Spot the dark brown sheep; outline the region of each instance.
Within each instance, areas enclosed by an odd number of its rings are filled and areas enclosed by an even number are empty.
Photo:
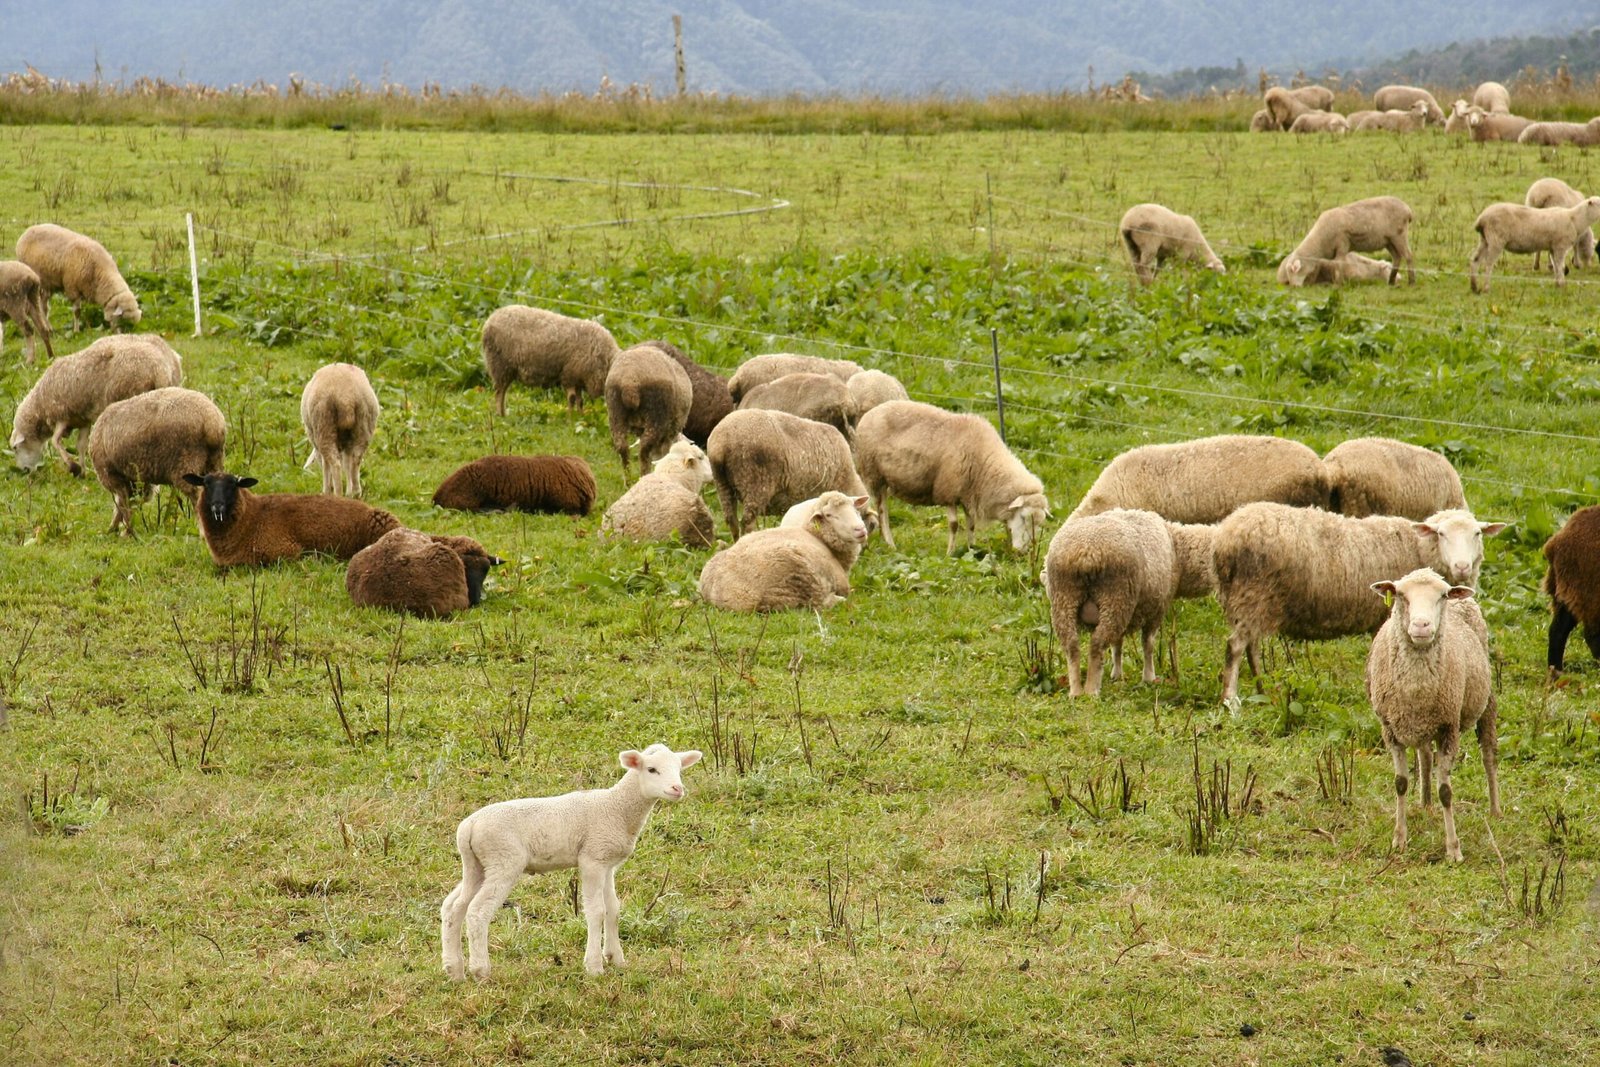
[[[1600,660],[1600,506],[1589,506],[1574,512],[1563,526],[1542,547],[1548,565],[1542,588],[1551,596],[1553,617],[1549,628],[1547,662],[1551,671],[1560,671],[1563,667],[1565,647],[1573,629],[1581,622],[1585,641],[1593,655]]]
[[[406,528],[394,529],[350,559],[345,588],[356,605],[375,606],[428,618],[447,616],[478,604],[482,600],[483,584],[490,567],[503,561],[489,554],[477,540],[462,536],[434,536]]]
[[[693,397],[687,421],[681,433],[703,449],[706,445],[712,430],[735,406],[728,388],[728,379],[695,363],[672,343],[660,340],[642,342],[657,347],[675,360],[688,374],[693,390]]]
[[[316,494],[254,494],[248,491],[258,480],[219,472],[200,477],[187,473],[183,481],[202,490],[197,511],[201,534],[217,566],[262,565],[315,551],[346,560],[402,524],[390,513],[349,498]]]
[[[588,515],[596,496],[596,483],[589,465],[581,457],[544,455],[534,456],[490,455],[465,464],[445,479],[433,496],[434,505],[457,510],[477,511],[513,509],[534,512],[551,512]]]

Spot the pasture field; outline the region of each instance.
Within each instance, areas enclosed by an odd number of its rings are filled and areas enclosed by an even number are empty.
[[[1592,191],[1600,157],[1422,137],[1328,140],[1213,133],[634,136],[0,126],[7,234],[48,219],[97,235],[118,255],[155,328],[184,353],[187,384],[213,395],[230,419],[229,467],[273,490],[313,491],[297,397],[318,364],[348,358],[366,366],[385,406],[364,473],[369,501],[430,532],[470,533],[503,558],[481,607],[452,621],[407,621],[349,605],[340,564],[319,559],[224,575],[212,566],[186,509],[163,490],[138,513],[134,539],[108,537],[108,494],[54,466],[0,475],[0,761],[11,815],[0,837],[0,1024],[6,1063],[958,1063],[1371,1064],[1391,1044],[1420,1064],[1550,1064],[1600,1061],[1597,666],[1577,640],[1559,685],[1545,682],[1541,543],[1573,508],[1600,501],[1595,273],[1578,271],[1561,291],[1508,255],[1488,296],[1471,296],[1465,275],[1476,211],[1550,173]],[[601,317],[624,344],[658,336],[723,369],[763,350],[843,356],[896,373],[919,399],[993,414],[992,327],[1003,357],[1007,433],[1064,517],[1107,459],[1133,445],[1229,431],[1283,433],[1323,451],[1348,437],[1384,433],[1440,448],[1457,463],[1478,516],[1516,523],[1488,545],[1481,600],[1494,633],[1505,816],[1491,825],[1474,741],[1456,781],[1464,864],[1444,863],[1438,814],[1412,814],[1410,850],[1391,856],[1392,775],[1361,683],[1367,640],[1271,644],[1265,676],[1235,707],[1216,702],[1224,625],[1213,601],[1183,602],[1170,622],[1160,684],[1111,683],[1099,702],[1068,702],[1037,573],[991,526],[971,552],[945,557],[943,512],[894,505],[899,551],[870,544],[838,609],[752,619],[707,610],[694,593],[704,552],[599,541],[599,514],[624,488],[598,401],[573,418],[556,395],[513,390],[506,419],[491,419],[476,343],[484,315],[510,301]],[[438,965],[438,903],[459,877],[452,830],[483,802],[611,783],[617,750],[658,741],[707,751],[682,804],[657,813],[619,876],[628,971],[587,979],[566,875],[525,879],[491,930],[493,978],[450,985]],[[1413,206],[1417,284],[1283,293],[1272,269],[1323,207],[1384,192]],[[602,505],[588,518],[442,513],[430,492],[460,462],[494,450],[583,454],[597,471]],[[1143,199],[1195,215],[1230,266],[1226,277],[1178,269],[1133,292],[1113,223]],[[197,219],[207,332],[192,340],[183,212]],[[9,330],[0,365],[0,408],[9,413],[35,378]],[[58,352],[88,342],[57,304]]]

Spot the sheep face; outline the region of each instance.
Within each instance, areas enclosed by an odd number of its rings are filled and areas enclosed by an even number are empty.
[[[860,510],[867,506],[869,498],[865,496],[851,498],[835,490],[830,490],[818,497],[815,511],[808,523],[808,528],[827,544],[846,543],[864,544],[869,536],[869,527]]]
[[[477,552],[461,553],[464,567],[468,594],[469,606],[477,606],[482,600],[484,583],[490,567],[504,563],[501,558]]]
[[[713,473],[707,456],[701,448],[685,438],[680,437],[672,446],[666,455],[655,462],[654,469],[660,471],[684,470],[693,474],[698,484],[702,487],[712,481]]]
[[[1446,601],[1471,598],[1475,593],[1470,586],[1449,584],[1430,569],[1419,569],[1398,580],[1376,582],[1371,585],[1372,590],[1387,599],[1393,597],[1391,618],[1395,618],[1413,647],[1422,650],[1432,647],[1442,630]]]
[[[1020,552],[1026,552],[1032,547],[1048,514],[1048,502],[1044,494],[1026,494],[1016,498],[1006,507],[1005,522],[1010,532],[1013,548]]]
[[[124,291],[112,298],[104,307],[104,313],[108,326],[113,329],[129,328],[137,325],[143,316],[135,297],[130,291]]]
[[[29,438],[24,430],[16,429],[10,439],[10,446],[13,450],[15,465],[21,470],[30,472],[37,468],[43,460],[46,441],[42,438]]]
[[[1483,560],[1483,540],[1485,536],[1493,536],[1506,528],[1507,523],[1479,522],[1468,512],[1460,510],[1438,512],[1425,521],[1413,525],[1418,537],[1426,543],[1430,542],[1438,559],[1441,573],[1457,584],[1475,587]]]
[[[215,525],[225,525],[231,518],[237,505],[238,490],[252,487],[257,484],[257,479],[250,477],[241,478],[228,473],[216,472],[203,477],[192,474],[184,474],[184,481],[190,485],[201,488],[200,509],[210,515]]]
[[[638,772],[639,786],[642,795],[648,799],[675,801],[687,794],[680,773],[701,759],[702,754],[698,749],[675,753],[665,745],[657,743],[642,751],[626,750],[619,754],[620,765],[626,770]]]

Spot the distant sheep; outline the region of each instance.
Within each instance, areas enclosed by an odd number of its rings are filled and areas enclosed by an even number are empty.
[[[1301,103],[1312,110],[1327,111],[1331,110],[1335,97],[1334,91],[1322,85],[1306,85],[1287,90],[1289,94]]]
[[[637,435],[639,446],[639,465],[642,474],[669,449],[685,427],[693,402],[693,388],[688,372],[663,349],[655,344],[643,344],[622,351],[613,359],[605,379],[604,394],[613,448],[621,462],[625,479],[631,476],[630,459],[631,441]]]
[[[187,473],[182,480],[202,491],[196,509],[201,535],[217,567],[262,565],[311,553],[324,553],[345,561],[401,524],[392,514],[350,498],[313,494],[254,494],[249,491],[258,480],[217,471],[201,477]]]
[[[710,605],[732,611],[769,611],[799,608],[826,609],[844,600],[849,592],[849,573],[867,539],[869,529],[859,511],[868,502],[865,496],[852,497],[830,490],[811,503],[808,517],[801,527],[782,527],[753,532],[710,558],[702,571],[698,590]]]
[[[1366,115],[1352,128],[1359,131],[1384,131],[1396,133],[1415,133],[1425,128],[1429,120],[1429,112],[1427,102],[1418,101],[1409,108],[1383,111]]]
[[[1542,548],[1548,566],[1541,587],[1551,598],[1552,618],[1548,632],[1547,663],[1552,674],[1563,669],[1565,649],[1572,631],[1581,623],[1585,643],[1595,658],[1600,659],[1600,506],[1590,506],[1576,510]]]
[[[790,373],[830,373],[844,382],[863,368],[851,361],[783,353],[756,355],[740,365],[728,383],[731,397],[736,404],[752,389]]]
[[[728,389],[728,379],[695,363],[673,344],[659,339],[642,343],[653,345],[665,352],[685,370],[691,382],[693,397],[689,414],[682,432],[690,440],[703,449],[717,423],[736,407]]]
[[[715,541],[713,517],[700,495],[704,487],[713,477],[710,463],[704,451],[691,441],[679,439],[650,473],[643,476],[607,509],[601,523],[601,533],[639,540],[664,540],[676,535],[688,546],[709,548]]]
[[[1573,145],[1586,147],[1600,145],[1600,117],[1595,117],[1585,123],[1563,122],[1532,122],[1524,128],[1517,138],[1518,143],[1544,146]]]
[[[739,403],[740,410],[754,409],[784,411],[797,416],[832,426],[848,439],[853,432],[854,406],[848,384],[832,374],[799,372],[786,375],[745,391]]]
[[[846,382],[852,408],[851,423],[857,422],[866,412],[879,405],[894,400],[910,399],[907,390],[899,380],[883,371],[868,369],[854,375]]]
[[[1387,283],[1395,266],[1389,261],[1372,258],[1356,252],[1351,252],[1336,259],[1328,260],[1304,260],[1300,285],[1341,285],[1354,282],[1366,282]]]
[[[434,536],[405,528],[393,529],[351,557],[346,576],[346,589],[355,605],[379,607],[426,618],[440,618],[480,604],[489,568],[503,561],[489,554],[477,540],[462,536]]]
[[[1441,125],[1444,121],[1444,113],[1431,93],[1422,88],[1398,85],[1389,85],[1381,88],[1376,92],[1374,99],[1375,108],[1380,111],[1400,110],[1405,111],[1412,109],[1420,101],[1426,105],[1423,111],[1427,122]]]
[[[1510,113],[1510,95],[1508,90],[1502,83],[1487,81],[1478,86],[1473,95],[1472,106],[1480,108],[1486,112],[1497,113]]]
[[[852,497],[866,494],[866,489],[858,475],[847,440],[833,427],[778,411],[751,409],[732,412],[712,433],[706,451],[712,467],[718,498],[732,537],[736,540],[752,530],[759,515],[780,514],[794,504],[834,488]]]
[[[1277,132],[1283,130],[1269,109],[1263,108],[1256,111],[1252,116],[1249,128],[1251,132]]]
[[[57,225],[39,224],[28,228],[19,238],[16,247],[16,256],[38,274],[46,302],[56,292],[63,292],[71,304],[74,330],[81,328],[81,303],[88,302],[101,307],[108,326],[113,329],[138,325],[142,310],[110,254],[98,241]]]
[[[1222,435],[1179,443],[1138,446],[1114,458],[1096,479],[1072,514],[1072,519],[1120,508],[1148,510],[1179,523],[1216,523],[1245,503],[1264,500],[1300,507],[1325,506],[1329,497],[1324,463],[1312,449],[1296,441],[1268,436]]]
[[[1494,141],[1517,142],[1524,131],[1533,124],[1533,120],[1513,115],[1496,113],[1471,113],[1467,119],[1472,139],[1476,142],[1489,142]]]
[[[1304,279],[1317,260],[1335,260],[1353,251],[1364,252],[1387,250],[1393,262],[1390,278],[1392,284],[1398,280],[1400,265],[1406,265],[1408,282],[1415,282],[1412,254],[1407,241],[1407,231],[1413,217],[1411,209],[1400,198],[1380,195],[1323,211],[1304,239],[1279,265],[1277,278],[1280,283],[1296,287],[1305,284]]]
[[[1530,208],[1573,207],[1585,199],[1584,195],[1559,178],[1547,177],[1536,180],[1525,195],[1524,204]],[[1574,252],[1574,265],[1586,268],[1594,263],[1596,243],[1593,230],[1586,228],[1579,233]],[[1536,250],[1533,269],[1538,271],[1541,252]]]
[[[207,396],[191,389],[168,387],[141,393],[108,405],[94,423],[88,439],[88,450],[98,481],[112,494],[114,511],[111,531],[132,534],[130,496],[147,497],[152,486],[169,485],[192,499],[195,494],[188,477],[206,475],[223,470],[226,429],[223,414]]]
[[[1465,99],[1457,99],[1453,104],[1445,122],[1444,131],[1447,135],[1471,134],[1471,119],[1476,114],[1480,115],[1485,113],[1484,109],[1471,106]]]
[[[1337,134],[1349,132],[1351,128],[1347,119],[1341,114],[1324,111],[1311,111],[1300,115],[1290,127],[1289,132],[1299,134],[1309,134],[1322,133]]]
[[[1291,90],[1276,86],[1266,90],[1264,94],[1264,104],[1271,117],[1280,129],[1288,129],[1301,114],[1315,109],[1297,97]]]
[[[510,305],[499,308],[487,318],[482,331],[482,350],[486,371],[494,390],[495,413],[504,417],[506,393],[512,382],[539,387],[561,386],[565,392],[570,410],[579,409],[585,396],[602,397],[609,366],[620,350],[610,332],[600,323],[523,305]]]
[[[442,508],[471,511],[516,510],[539,513],[564,513],[583,516],[588,514],[595,500],[597,489],[593,474],[585,460],[575,456],[526,456],[490,455],[463,465],[446,478],[433,495],[433,503]]]
[[[1435,513],[1467,507],[1460,477],[1448,459],[1436,451],[1389,438],[1367,437],[1346,441],[1328,452],[1324,458],[1330,490],[1329,510],[1355,518],[1373,515],[1401,516],[1420,521]]]
[[[9,319],[16,324],[24,339],[24,361],[31,366],[35,358],[35,338],[42,339],[49,359],[55,360],[47,309],[47,295],[36,272],[26,264],[16,260],[0,261],[0,324]]]
[[[1564,285],[1567,256],[1581,243],[1585,232],[1593,241],[1592,228],[1600,218],[1600,198],[1592,196],[1569,208],[1532,208],[1522,204],[1508,203],[1491,204],[1480,213],[1474,225],[1480,240],[1470,262],[1470,284],[1473,292],[1488,292],[1493,267],[1502,252],[1531,253],[1542,251],[1549,253],[1551,270],[1557,286]]]
[[[320,462],[322,473],[322,493],[362,496],[360,467],[373,435],[380,408],[377,397],[366,374],[360,367],[347,363],[334,363],[318,368],[302,392],[301,411],[302,424],[313,447],[304,467]]]
[[[1181,258],[1219,273],[1226,273],[1225,265],[1209,246],[1193,217],[1176,213],[1161,205],[1153,203],[1141,203],[1127,209],[1119,224],[1119,232],[1137,278],[1143,284],[1150,285],[1159,266],[1169,258]]]

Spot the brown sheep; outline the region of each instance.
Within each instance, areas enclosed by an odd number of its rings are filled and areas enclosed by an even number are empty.
[[[565,513],[583,516],[589,513],[597,493],[596,481],[588,464],[581,457],[545,455],[530,456],[490,455],[463,465],[445,479],[433,495],[433,504],[443,508],[472,511],[501,510],[519,510],[537,513]]]
[[[1563,526],[1542,546],[1548,567],[1541,587],[1552,599],[1552,619],[1548,634],[1547,664],[1552,673],[1563,669],[1565,647],[1572,631],[1581,623],[1585,642],[1593,655],[1600,660],[1600,506],[1589,506],[1574,512]]]
[[[479,604],[482,598],[483,586],[489,568],[504,561],[489,554],[477,540],[462,536],[436,536],[405,528],[392,530],[351,558],[346,577],[346,588],[354,604],[379,607],[427,618],[443,617]]]
[[[202,490],[196,511],[201,534],[217,566],[261,565],[318,551],[345,561],[401,524],[392,514],[350,498],[317,494],[254,494],[248,491],[258,480],[217,471],[202,478],[188,473],[182,480]]]

